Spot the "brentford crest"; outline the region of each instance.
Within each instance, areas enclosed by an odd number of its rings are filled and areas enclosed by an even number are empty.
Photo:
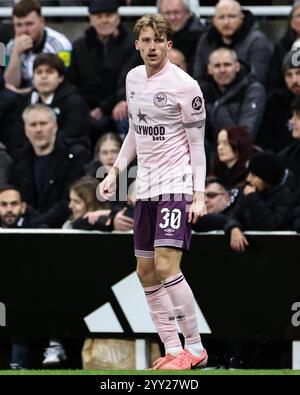
[[[162,107],[166,105],[167,101],[167,96],[166,94],[162,92],[157,92],[159,93],[156,93],[153,100],[154,104],[158,107]]]

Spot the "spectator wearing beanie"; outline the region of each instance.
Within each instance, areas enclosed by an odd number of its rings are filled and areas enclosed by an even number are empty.
[[[249,172],[247,178],[247,183],[236,206],[233,210],[224,227],[224,232],[230,236],[230,245],[233,250],[240,252],[244,252],[249,243],[242,231],[249,230],[257,230],[274,231],[288,228],[292,223],[293,197],[291,191],[283,182],[283,178],[285,169],[279,156],[271,152],[260,152],[252,156],[248,165]]]

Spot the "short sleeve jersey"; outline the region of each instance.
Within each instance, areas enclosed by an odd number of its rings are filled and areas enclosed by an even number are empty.
[[[33,64],[36,57],[39,53],[53,53],[58,55],[63,61],[66,67],[70,66],[71,53],[72,49],[72,45],[65,35],[52,29],[46,26],[44,30],[45,32],[44,40],[41,44],[36,50],[30,50],[25,52],[21,57],[21,64],[22,86],[23,87],[31,86],[32,79],[33,75]],[[14,40],[10,40],[6,48],[6,63],[8,64],[11,56],[14,45]]]
[[[193,194],[193,185],[191,161],[187,136],[190,128],[203,127],[205,123],[205,107],[202,92],[197,82],[181,69],[168,61],[164,68],[148,79],[145,66],[139,66],[133,69],[128,73],[126,81],[126,90],[129,113],[129,128],[135,135],[138,164],[137,181],[137,198],[143,199],[166,194]]]

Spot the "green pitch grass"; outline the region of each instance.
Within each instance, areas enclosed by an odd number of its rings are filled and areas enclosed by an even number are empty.
[[[124,370],[120,371],[114,370],[91,370],[93,371],[85,370],[21,370],[17,371],[9,370],[0,370],[0,375],[126,375],[130,376],[135,375],[300,375],[300,370],[239,370],[207,369],[209,370],[177,371],[179,372],[171,371],[160,372],[154,371],[136,371]]]

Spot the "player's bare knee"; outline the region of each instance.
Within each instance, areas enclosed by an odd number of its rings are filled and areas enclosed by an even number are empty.
[[[166,256],[160,256],[155,259],[155,268],[157,276],[162,280],[164,280],[173,274],[173,262]]]
[[[157,275],[162,281],[171,276],[179,272],[180,270],[180,266],[181,252],[174,249],[166,248],[156,248],[155,253],[155,258],[154,262],[155,268]]]
[[[154,285],[159,283],[159,281],[156,275],[154,266],[154,262],[149,260],[144,260],[138,259],[138,261],[136,271],[139,278],[143,286],[149,286]]]

